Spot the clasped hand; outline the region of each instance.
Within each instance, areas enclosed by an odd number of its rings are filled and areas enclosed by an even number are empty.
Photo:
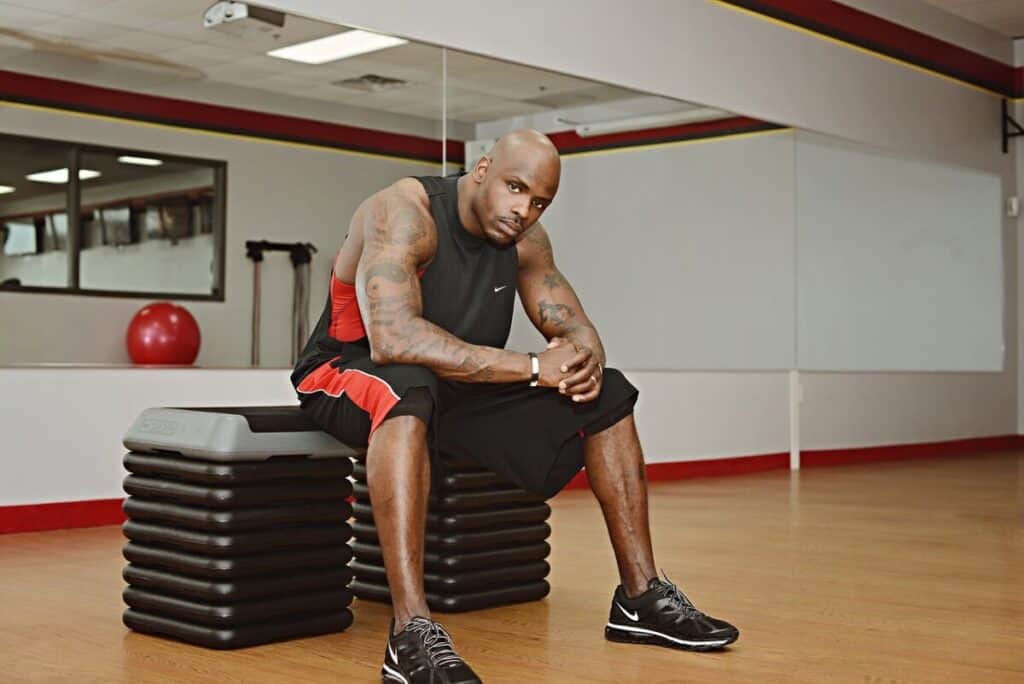
[[[603,379],[603,362],[590,348],[562,337],[554,337],[549,342],[545,351],[538,355],[541,363],[540,386],[557,388],[561,394],[569,396],[576,402],[586,402],[594,400],[599,396]]]

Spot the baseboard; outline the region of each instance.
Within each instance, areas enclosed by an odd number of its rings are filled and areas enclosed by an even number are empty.
[[[678,480],[699,477],[708,477],[736,475],[787,468],[789,463],[789,453],[772,454],[675,462],[661,462],[649,463],[646,467],[648,482]],[[578,473],[565,488],[567,489],[589,488],[585,470]]]
[[[1024,435],[1004,435],[939,442],[823,450],[808,450],[801,453],[801,464],[803,468],[874,462],[953,456],[1024,447]],[[121,524],[126,519],[121,507],[123,499],[110,499],[7,506],[0,506],[0,534],[44,531]],[[660,462],[647,464],[647,477],[650,482],[744,474],[789,468],[789,453],[772,454],[678,462]],[[565,489],[588,488],[585,471],[581,471]]]
[[[119,524],[126,520],[122,508],[123,498],[8,506],[0,506],[0,534],[42,531]]]

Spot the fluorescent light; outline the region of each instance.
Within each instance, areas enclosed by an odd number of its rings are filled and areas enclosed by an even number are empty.
[[[663,114],[633,117],[633,118],[578,125],[574,131],[581,137],[588,137],[626,131],[638,130],[690,123],[703,122],[732,117],[732,113],[710,108],[699,108],[678,112],[671,112]]]
[[[26,179],[34,181],[48,183],[59,184],[68,183],[69,173],[68,168],[52,170],[39,172],[27,175]],[[88,169],[79,169],[79,180],[86,180],[98,177],[102,174],[97,171]]]
[[[15,192],[16,188],[11,186],[0,185],[0,194],[7,194]]]
[[[129,164],[145,166],[159,166],[163,164],[162,160],[150,158],[133,156],[118,156],[117,161],[124,164]]]
[[[270,56],[310,64],[321,64],[404,44],[409,41],[395,37],[358,30],[351,30],[346,32],[274,50],[266,53]]]

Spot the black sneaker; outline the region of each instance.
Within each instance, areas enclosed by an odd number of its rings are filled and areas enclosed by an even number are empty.
[[[479,678],[454,650],[450,636],[439,623],[420,616],[412,618],[401,633],[394,634],[394,619],[390,622],[389,635],[382,672],[382,681],[386,684],[398,682],[405,684],[482,684]]]
[[[729,623],[708,616],[696,609],[687,597],[667,579],[654,578],[649,581],[647,592],[633,599],[628,599],[621,585],[616,588],[605,633],[606,639],[617,642],[651,644],[686,650],[706,651],[719,649],[737,640],[740,632]]]

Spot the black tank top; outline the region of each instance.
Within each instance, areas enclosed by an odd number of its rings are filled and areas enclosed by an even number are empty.
[[[458,214],[457,187],[459,175],[444,177],[417,177],[427,192],[437,232],[437,246],[435,256],[421,277],[421,289],[424,318],[471,344],[503,348],[507,342],[514,308],[518,266],[518,257],[515,244],[502,247],[470,234],[462,224]],[[297,363],[291,380],[295,386],[312,370],[341,353],[345,342],[366,346],[365,331],[360,340],[340,340],[329,333],[339,327],[332,324],[333,311],[331,286],[324,310]],[[358,316],[358,308],[354,307],[345,315]]]

